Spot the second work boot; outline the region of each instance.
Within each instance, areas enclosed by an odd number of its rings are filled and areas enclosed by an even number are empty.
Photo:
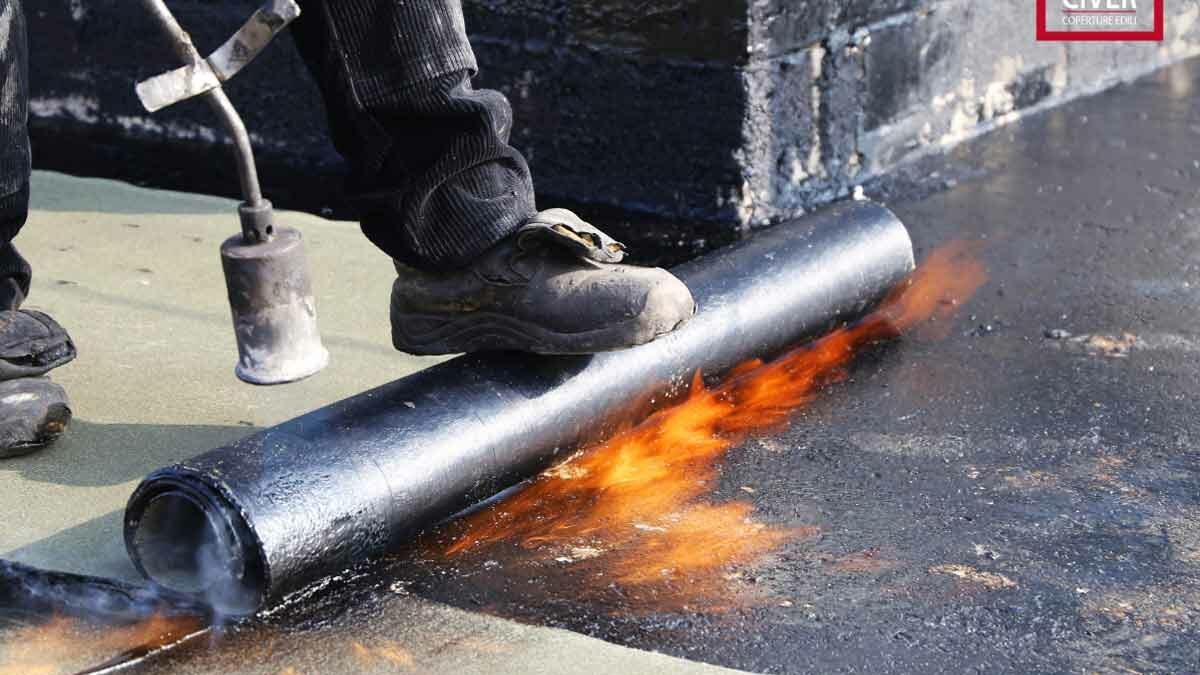
[[[59,385],[43,377],[28,377],[0,382],[0,459],[25,455],[40,449],[55,441],[66,429],[72,416],[65,390]]]
[[[62,387],[44,377],[45,373],[74,359],[76,355],[74,343],[60,324],[44,313],[32,310],[2,310],[0,314],[0,458],[13,457],[30,453],[50,444],[64,432],[72,417],[66,394]]]
[[[407,353],[429,355],[490,350],[513,350],[549,354],[589,354],[644,344],[681,326],[695,313],[695,303],[689,290],[679,279],[662,269],[621,264],[625,247],[564,208],[541,212],[465,270],[438,275],[397,264],[398,277],[393,288],[391,303],[392,336],[396,348]]]

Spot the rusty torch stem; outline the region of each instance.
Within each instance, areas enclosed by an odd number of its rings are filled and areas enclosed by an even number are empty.
[[[242,223],[244,236],[249,241],[269,239],[270,233],[263,218],[246,218],[246,210],[257,213],[267,211],[269,220],[269,205],[263,198],[250,138],[242,119],[221,87],[218,86],[200,95],[207,100],[220,119],[233,141],[238,172],[244,201]],[[187,64],[201,62],[203,58],[193,43],[190,36],[177,21],[163,0],[143,0],[143,4],[157,21],[169,40],[176,54]]]

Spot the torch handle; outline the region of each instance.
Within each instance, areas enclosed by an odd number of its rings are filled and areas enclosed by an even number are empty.
[[[220,85],[201,94],[208,102],[233,140],[236,161],[244,202],[241,221],[244,239],[248,242],[268,241],[271,237],[269,203],[264,200],[258,178],[254,154],[249,135],[241,118]],[[163,0],[143,0],[143,4],[159,24],[177,55],[186,64],[202,62],[203,58],[195,46],[190,36],[177,21]]]

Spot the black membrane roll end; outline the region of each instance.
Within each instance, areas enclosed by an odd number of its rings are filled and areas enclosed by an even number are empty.
[[[147,578],[171,590],[200,597],[221,613],[240,615],[253,614],[262,604],[269,584],[256,539],[237,509],[207,483],[182,473],[160,471],[146,479],[130,499],[124,527],[126,546],[137,569]]]

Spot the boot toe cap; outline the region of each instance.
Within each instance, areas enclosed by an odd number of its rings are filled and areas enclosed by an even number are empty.
[[[665,270],[655,270],[659,277],[646,294],[645,301],[640,318],[655,335],[669,332],[681,325],[693,316],[696,310],[696,303],[688,287],[679,279]]]
[[[64,432],[72,416],[66,393],[61,386],[43,377],[33,377],[0,382],[0,458],[18,456],[31,452],[51,443]]]

